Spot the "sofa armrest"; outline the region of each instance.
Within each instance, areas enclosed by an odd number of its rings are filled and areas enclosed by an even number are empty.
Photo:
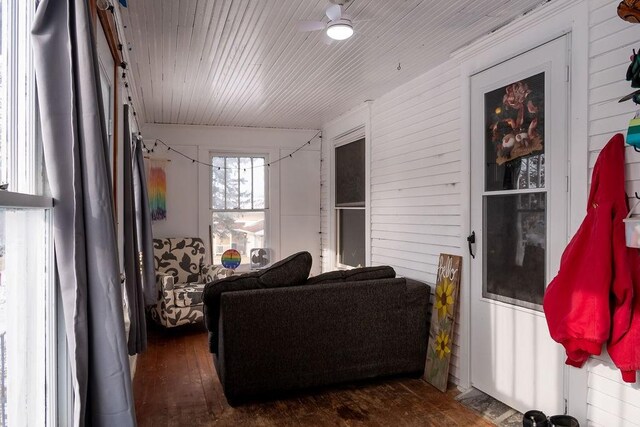
[[[156,285],[160,293],[166,290],[173,290],[175,282],[174,276],[164,273],[156,273]]]
[[[202,283],[209,283],[222,278],[227,277],[229,270],[223,267],[211,264],[202,264],[200,271],[201,279]]]

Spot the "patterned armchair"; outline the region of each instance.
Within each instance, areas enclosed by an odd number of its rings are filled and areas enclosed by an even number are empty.
[[[156,323],[168,328],[186,324],[200,322],[203,318],[203,309],[202,296],[205,284],[226,275],[226,269],[219,267],[204,264],[205,246],[201,238],[163,238],[153,240],[154,250],[154,262],[156,273],[156,282],[159,293],[159,298],[157,304],[151,308],[151,316]]]

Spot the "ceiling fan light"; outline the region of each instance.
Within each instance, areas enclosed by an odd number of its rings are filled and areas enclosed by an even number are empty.
[[[354,31],[352,25],[348,22],[337,22],[339,23],[330,24],[327,28],[326,32],[329,37],[335,40],[345,40],[349,38],[353,35]]]

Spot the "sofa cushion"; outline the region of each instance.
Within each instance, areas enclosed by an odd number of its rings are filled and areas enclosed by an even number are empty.
[[[330,271],[308,279],[305,285],[329,284],[327,283],[347,282],[369,280],[390,279],[395,278],[396,274],[395,270],[389,266],[377,266],[375,267],[366,267],[347,270]]]
[[[175,305],[178,307],[188,307],[202,304],[203,300],[203,292],[205,284],[203,283],[189,283],[185,284],[175,284],[173,289],[175,301]]]
[[[306,285],[329,284],[329,283],[344,282],[344,276],[343,271],[339,270],[337,271],[329,271],[313,277],[311,277],[307,280]]]
[[[344,271],[344,277],[345,281],[360,281],[367,280],[390,279],[396,277],[396,272],[392,267],[388,266],[377,266],[373,267],[367,267],[357,268],[349,270]]]
[[[312,264],[312,258],[309,252],[299,252],[282,260],[263,270],[258,273],[260,285],[266,288],[282,287],[302,285],[307,280]]]

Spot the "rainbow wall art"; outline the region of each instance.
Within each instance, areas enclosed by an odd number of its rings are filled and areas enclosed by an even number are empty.
[[[147,170],[147,177],[149,204],[152,218],[153,221],[161,221],[166,220],[167,216],[166,201],[166,168],[167,160],[157,159],[147,159],[145,163]]]

